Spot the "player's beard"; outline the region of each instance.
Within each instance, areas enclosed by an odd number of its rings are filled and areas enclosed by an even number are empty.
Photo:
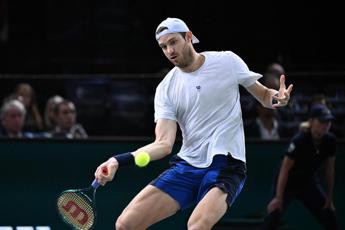
[[[183,49],[181,53],[178,57],[174,64],[176,66],[182,69],[188,68],[193,62],[194,61],[193,57],[193,53],[191,48],[188,46],[186,46],[185,49]]]

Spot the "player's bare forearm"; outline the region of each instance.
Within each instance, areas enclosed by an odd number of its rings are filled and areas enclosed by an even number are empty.
[[[293,86],[292,84],[287,88],[286,89],[285,80],[285,76],[281,74],[280,80],[280,84],[279,91],[275,90],[277,89],[272,89],[268,88],[257,81],[252,85],[248,87],[247,88],[247,89],[264,107],[273,109],[276,108],[280,107],[285,106],[288,104],[290,98],[290,94],[292,90]],[[275,100],[275,102],[272,101]]]
[[[176,136],[177,126],[176,121],[161,119],[157,121],[155,132],[156,132],[156,138],[154,142],[138,149],[130,153],[119,154],[117,158],[113,156],[109,158],[106,162],[102,163],[96,170],[95,177],[100,184],[103,185],[109,181],[113,179],[116,172],[121,165],[121,161],[122,161],[122,165],[126,165],[131,163],[134,158],[128,157],[131,153],[134,157],[140,152],[145,152],[149,154],[149,158],[151,161],[160,159],[171,153],[175,140]],[[109,173],[108,175],[103,175],[101,169],[104,167],[108,169]]]
[[[150,155],[150,159],[153,160],[158,160],[170,154],[173,146],[169,143],[162,141],[156,141],[154,142],[149,144],[138,149],[132,153],[134,156],[138,154],[140,152],[146,152]]]
[[[264,107],[273,109],[272,104],[273,95],[278,94],[278,91],[273,89],[270,89],[263,85],[259,82],[258,81],[246,89],[261,103]]]
[[[279,92],[277,90],[273,89],[272,89],[265,87],[266,89],[265,88],[264,98],[262,102],[261,103],[264,107],[273,109],[276,107],[272,106],[275,104],[273,103],[274,97],[276,94],[277,96]]]
[[[176,136],[177,126],[176,121],[165,119],[161,119],[157,121],[156,128],[155,127],[156,138],[154,142],[145,146],[142,147],[132,153],[135,156],[137,153],[142,152],[146,152],[150,155],[150,159],[153,160],[157,160],[162,158],[170,154],[172,151]]]

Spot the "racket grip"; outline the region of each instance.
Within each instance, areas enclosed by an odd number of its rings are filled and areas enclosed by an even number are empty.
[[[98,179],[94,179],[94,180],[91,185],[94,189],[97,189],[100,185],[97,180]]]
[[[98,179],[94,179],[94,180],[91,185],[93,185],[91,186],[95,189],[97,189],[100,185],[97,180]],[[107,167],[103,167],[102,169],[102,173],[105,175],[108,175],[108,171]]]

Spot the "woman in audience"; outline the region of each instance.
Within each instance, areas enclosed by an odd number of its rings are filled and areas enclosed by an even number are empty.
[[[22,100],[27,112],[26,117],[25,124],[22,130],[35,132],[44,130],[43,129],[43,120],[36,101],[35,92],[31,85],[27,83],[20,83],[16,86],[14,94],[18,96],[18,99]]]
[[[51,131],[56,125],[56,118],[54,110],[55,106],[60,103],[64,100],[62,96],[58,95],[53,95],[55,96],[51,96],[47,101],[45,106],[44,117],[45,127],[47,131]]]

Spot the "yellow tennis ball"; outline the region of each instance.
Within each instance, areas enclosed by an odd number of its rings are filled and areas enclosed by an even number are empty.
[[[144,167],[147,166],[150,161],[150,155],[146,152],[142,152],[138,153],[135,157],[135,164],[140,167]]]

